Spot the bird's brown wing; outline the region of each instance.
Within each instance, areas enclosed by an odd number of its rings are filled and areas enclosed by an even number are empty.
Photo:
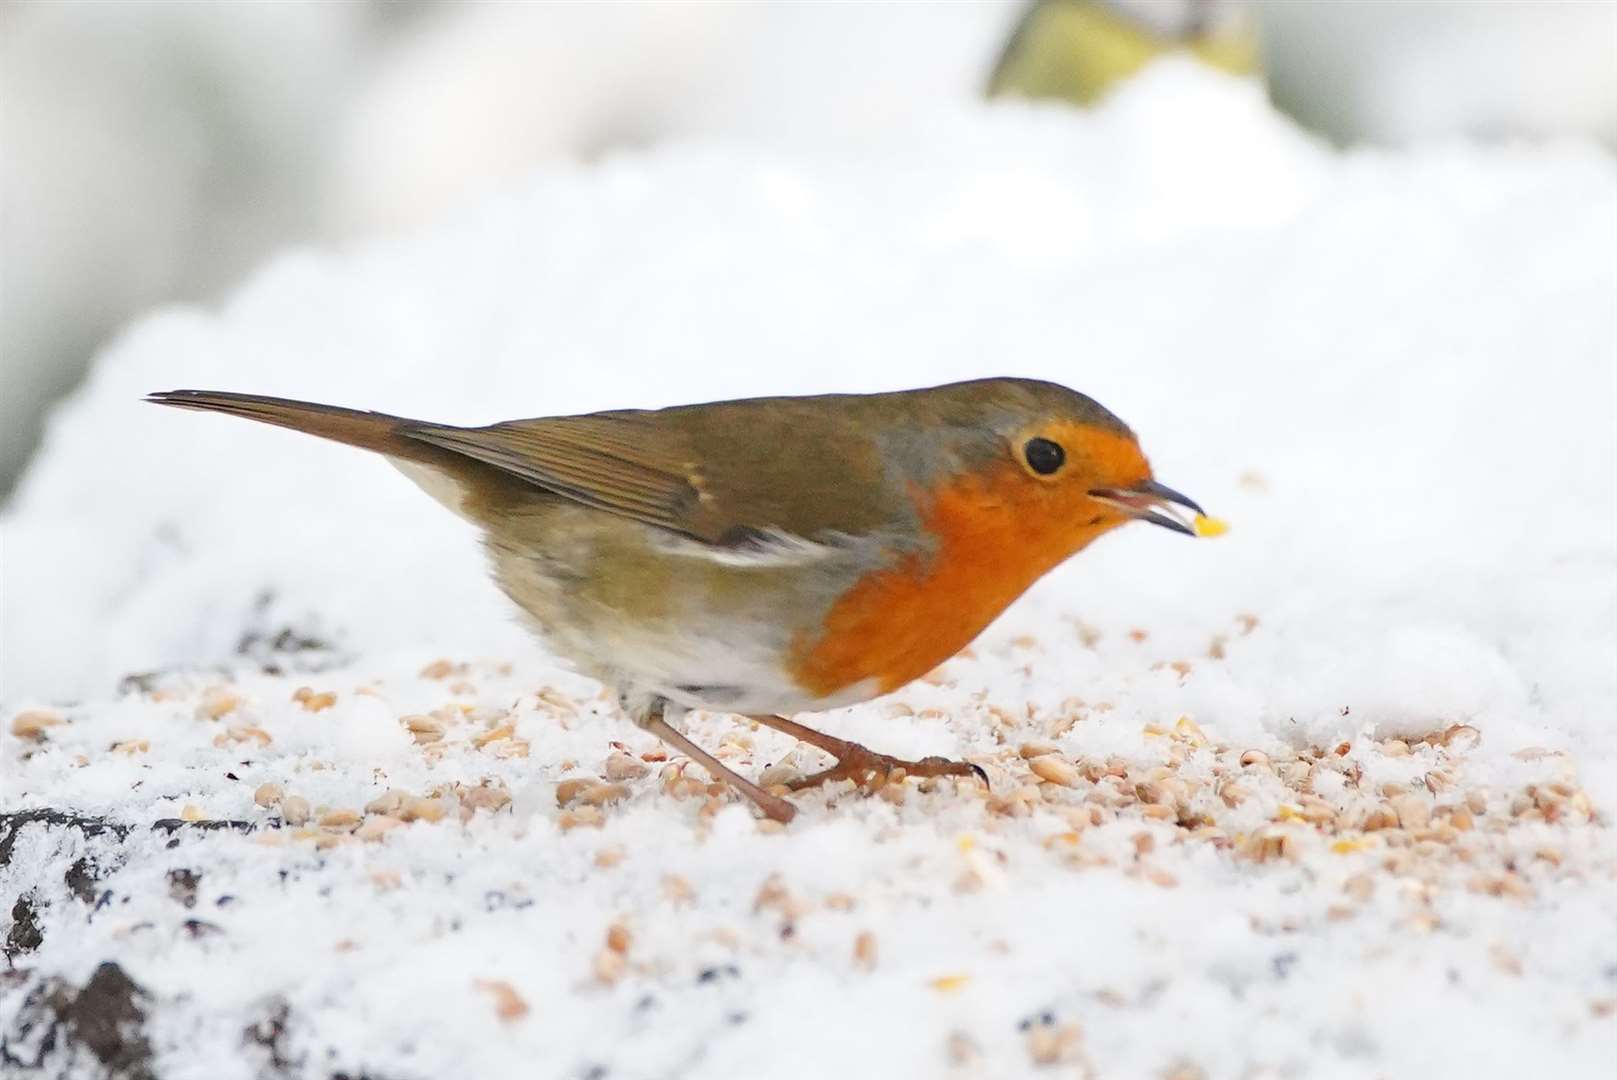
[[[400,434],[477,460],[580,503],[719,545],[743,544],[772,531],[811,539],[833,533],[860,535],[884,524],[892,511],[881,490],[881,471],[870,446],[837,411],[817,407],[811,398],[723,403],[647,412],[623,412],[515,421],[477,429],[422,424],[404,426]]]
[[[461,454],[580,503],[677,531],[693,531],[692,510],[701,497],[687,453],[655,425],[604,415],[518,421],[477,428],[422,425],[406,429],[407,436]]]

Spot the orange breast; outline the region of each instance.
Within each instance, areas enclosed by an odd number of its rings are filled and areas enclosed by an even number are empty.
[[[790,671],[800,686],[822,698],[870,678],[884,694],[919,677],[960,651],[1037,579],[1119,521],[1112,518],[1095,525],[1072,517],[1073,507],[1026,482],[1009,462],[985,475],[973,475],[916,498],[923,522],[938,546],[933,554],[908,554],[895,566],[868,574],[834,604],[817,635],[801,635],[794,645]]]

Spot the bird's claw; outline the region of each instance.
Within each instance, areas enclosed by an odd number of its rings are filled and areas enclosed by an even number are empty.
[[[974,763],[932,756],[918,760],[907,760],[873,752],[853,743],[839,756],[836,765],[814,774],[791,781],[787,786],[795,792],[836,780],[849,779],[864,788],[867,778],[876,777],[868,786],[873,790],[879,788],[896,774],[901,778],[911,776],[926,778],[944,776],[961,776],[974,775],[987,785],[988,779],[984,770]]]

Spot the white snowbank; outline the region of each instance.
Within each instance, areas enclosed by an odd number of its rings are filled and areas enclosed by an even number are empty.
[[[1045,1010],[1084,1027],[1083,1055],[1104,1075],[1144,1075],[1190,1061],[1212,1075],[1594,1072],[1612,1053],[1616,898],[1607,832],[1574,820],[1509,824],[1511,799],[1550,783],[1581,784],[1604,819],[1617,804],[1617,164],[1583,145],[1335,156],[1272,115],[1254,88],[1169,63],[1093,114],[1014,106],[948,112],[880,150],[692,145],[537,175],[524,189],[428,234],[349,255],[298,253],[275,262],[218,313],[162,312],[131,328],[63,411],[0,527],[0,691],[9,709],[77,700],[40,750],[5,735],[4,808],[57,806],[143,824],[193,804],[210,817],[272,820],[250,798],[269,779],[331,807],[359,807],[383,790],[500,778],[513,812],[400,830],[381,844],[315,850],[211,832],[172,851],[141,833],[109,887],[135,899],[92,920],[55,903],[34,965],[79,980],[110,956],[162,1000],[159,1052],[212,1076],[251,1075],[235,1056],[243,1026],[288,1001],[309,1060],[390,1076],[490,1073],[542,1061],[549,1075],[819,1074],[858,1060],[874,1075],[942,1074],[952,1033],[977,1046],[968,1073],[1020,1075]],[[707,820],[648,781],[597,830],[556,831],[555,781],[600,766],[613,740],[653,747],[597,703],[563,726],[531,696],[546,684],[589,702],[594,687],[557,671],[509,620],[467,529],[366,454],[227,419],[180,415],[139,403],[143,392],[189,386],[274,393],[459,422],[764,393],[882,389],[995,373],[1051,377],[1091,393],[1136,427],[1162,478],[1234,523],[1228,538],[1197,544],[1145,527],[1123,530],[1049,577],[938,684],[870,704],[827,717],[825,727],[896,753],[994,753],[1049,736],[1072,761],[1158,764],[1163,740],[1145,730],[1189,715],[1217,743],[1274,754],[1346,742],[1366,785],[1410,785],[1439,808],[1478,788],[1507,822],[1486,857],[1520,859],[1534,895],[1517,901],[1467,890],[1464,878],[1400,870],[1352,920],[1330,912],[1348,877],[1381,866],[1377,850],[1343,855],[1313,841],[1277,869],[1153,828],[1166,888],[1129,866],[1138,816],[1083,831],[1086,873],[1048,854],[1047,841],[1071,823],[1052,811],[985,818],[980,797],[912,793],[906,804],[815,796],[787,834],[761,834],[738,805]],[[435,761],[402,736],[395,717],[453,703],[502,712],[532,756],[499,759],[460,741]],[[209,674],[168,678],[168,695],[111,697],[127,672],[235,664],[242,713],[274,741],[214,746],[221,725],[192,719]],[[286,629],[335,642],[350,667],[284,679],[239,669],[238,645]],[[223,930],[192,940],[162,878],[178,865],[203,867],[202,906]],[[634,927],[633,968],[608,988],[589,982],[605,925],[621,915]],[[28,832],[0,879],[16,895],[73,853]],[[752,902],[771,872],[811,900],[784,944],[773,908]],[[1217,825],[1257,832],[1296,791],[1263,785]],[[1458,724],[1482,732],[1470,754],[1384,748]],[[510,981],[534,1011],[502,1024],[475,979]],[[460,692],[413,674],[440,653],[474,662]],[[338,693],[334,710],[309,716],[287,699],[302,682]],[[849,949],[860,928],[881,943],[875,972],[857,972]],[[757,733],[754,769],[791,746]],[[1419,786],[1434,767],[1455,773],[1454,793]],[[715,746],[731,722],[712,716],[696,727]],[[951,994],[928,981],[958,971],[972,980]],[[629,854],[608,873],[595,854],[618,845]],[[840,891],[858,897],[852,914],[819,901]],[[670,901],[668,875],[689,881],[694,897]],[[111,743],[145,738],[148,752],[107,753]],[[1057,732],[1076,698],[1095,708]]]

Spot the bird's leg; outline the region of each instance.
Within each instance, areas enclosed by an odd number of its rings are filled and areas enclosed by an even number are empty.
[[[795,815],[795,808],[783,799],[764,790],[728,768],[671,725],[665,717],[666,703],[659,700],[638,724],[698,763],[717,780],[727,783],[756,805],[765,816],[777,822],[789,823]]]
[[[837,765],[791,782],[788,786],[795,791],[834,780],[851,779],[858,785],[868,776],[886,777],[901,769],[904,775],[926,777],[976,775],[985,785],[989,782],[985,771],[973,763],[932,756],[916,761],[901,759],[872,751],[857,743],[833,737],[777,715],[754,715],[750,719],[814,746],[837,759]]]

